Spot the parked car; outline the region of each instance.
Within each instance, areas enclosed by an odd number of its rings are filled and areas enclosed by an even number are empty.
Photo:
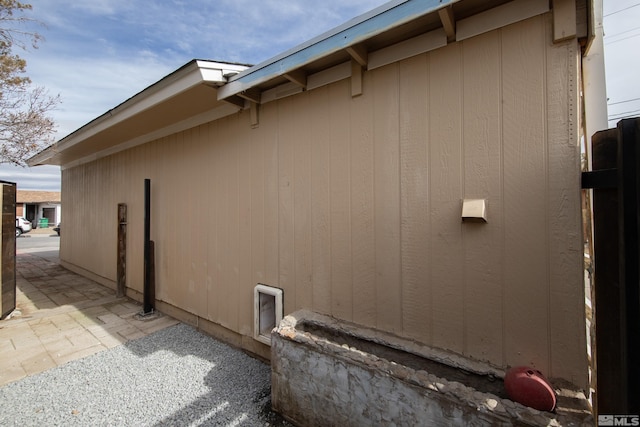
[[[30,221],[23,217],[16,217],[16,237],[18,237],[24,233],[27,233],[32,230],[32,225]]]
[[[58,223],[56,227],[53,228],[53,230],[58,234],[56,235],[60,236],[61,224],[62,223]]]

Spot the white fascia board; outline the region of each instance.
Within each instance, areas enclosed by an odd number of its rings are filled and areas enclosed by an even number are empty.
[[[247,69],[248,66],[233,64],[229,64],[198,60],[197,59],[196,63],[200,71],[201,77],[203,82],[213,85],[221,85],[227,83],[227,76],[237,74]]]
[[[247,68],[247,66],[198,60],[191,62],[130,98],[39,153],[28,159],[27,164],[31,166],[42,164],[58,153],[79,143],[88,138],[163,102],[199,84],[206,84],[220,86],[227,82],[226,74],[239,72]]]
[[[394,0],[311,40],[269,60],[248,69],[229,79],[229,82],[218,91],[218,99],[222,100],[247,90],[259,84],[302,67],[318,59],[339,51],[415,19],[429,14],[459,1],[460,0]]]

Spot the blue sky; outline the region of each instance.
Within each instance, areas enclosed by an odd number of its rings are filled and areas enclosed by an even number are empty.
[[[35,84],[46,87],[51,94],[60,94],[63,103],[52,114],[58,125],[56,139],[60,139],[195,58],[244,63],[257,64],[387,2],[383,0],[326,0],[322,2],[307,0],[176,0],[26,0],[34,7],[29,16],[47,25],[36,30],[46,38],[38,49],[20,53],[27,61],[27,72]],[[605,52],[607,64],[607,89],[612,117],[623,117],[624,113],[636,111],[640,116],[640,84],[633,81],[640,66],[637,53],[640,45],[640,0],[604,0]],[[58,167],[13,168],[0,165],[0,179],[17,182],[19,189],[45,190],[56,191],[60,189],[60,174]]]
[[[630,116],[640,117],[640,71],[640,20],[640,0],[605,0],[603,13],[604,17],[605,45],[605,57],[606,65],[609,124],[612,128],[620,119]]]

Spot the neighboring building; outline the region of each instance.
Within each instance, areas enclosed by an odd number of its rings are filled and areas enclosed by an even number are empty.
[[[16,201],[16,216],[21,216],[32,222],[34,227],[46,224],[50,226],[57,224],[61,219],[61,192],[41,191],[17,190]]]
[[[498,366],[533,365],[549,377],[563,378],[586,390],[589,385],[585,319],[580,184],[580,142],[585,136],[585,120],[603,100],[590,98],[584,87],[602,87],[601,76],[583,74],[583,62],[592,38],[588,16],[592,5],[573,1],[524,0],[507,1],[396,0],[253,68],[196,59],[30,159],[29,164],[61,164],[65,228],[60,251],[62,265],[114,287],[117,279],[118,203],[128,204],[126,278],[129,295],[138,296],[143,288],[143,255],[144,179],[151,179],[151,238],[155,241],[156,295],[159,309],[267,358],[269,348],[254,336],[254,286],[263,284],[284,290],[284,314],[305,308],[387,331]],[[461,222],[463,199],[485,199],[486,222]]]

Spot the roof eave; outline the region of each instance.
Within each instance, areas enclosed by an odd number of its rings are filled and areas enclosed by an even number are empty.
[[[30,158],[26,161],[28,166],[35,166],[47,164],[56,154],[81,142],[85,139],[117,124],[137,114],[163,102],[197,85],[204,84],[218,87],[227,83],[228,76],[236,74],[246,69],[247,65],[234,64],[200,60],[192,60],[187,64],[108,111]]]

